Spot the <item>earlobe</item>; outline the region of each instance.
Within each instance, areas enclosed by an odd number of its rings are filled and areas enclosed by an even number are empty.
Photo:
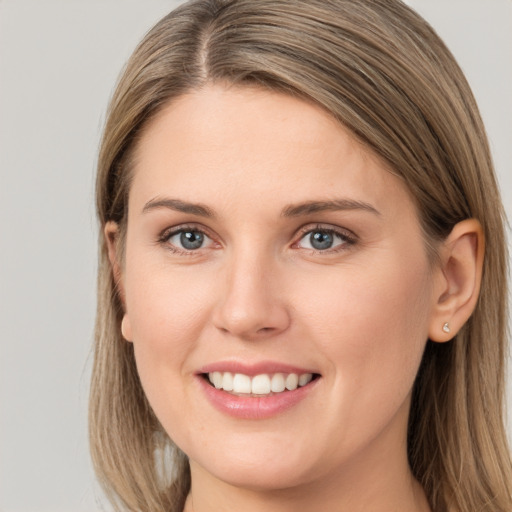
[[[439,278],[434,285],[434,301],[429,330],[429,338],[436,342],[445,342],[452,339],[470,317],[477,303],[481,283],[485,244],[483,231],[479,222],[475,219],[467,219],[456,224],[440,249],[440,266],[437,270]]]
[[[121,331],[123,338],[127,341],[132,342],[132,333],[131,324],[127,313],[125,313],[122,320],[121,325]]]
[[[104,232],[108,253],[109,260],[111,265],[113,276],[118,294],[123,307],[124,313],[121,323],[121,334],[126,341],[132,341],[132,333],[130,321],[127,312],[126,314],[124,287],[122,277],[119,253],[119,225],[111,220],[105,224]]]

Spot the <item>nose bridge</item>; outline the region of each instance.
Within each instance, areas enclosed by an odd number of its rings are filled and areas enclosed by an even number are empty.
[[[232,250],[225,267],[223,275],[222,292],[216,309],[215,320],[217,327],[238,337],[249,339],[272,335],[285,330],[289,323],[289,316],[277,279],[277,269],[278,263],[275,256],[267,249],[247,244]]]

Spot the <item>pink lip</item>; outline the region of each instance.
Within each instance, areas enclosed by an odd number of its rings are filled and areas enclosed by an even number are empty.
[[[238,396],[212,386],[203,375],[216,371],[238,373],[253,376],[260,374],[287,373],[294,373],[301,374],[314,372],[278,363],[264,362],[249,365],[237,362],[220,362],[205,366],[197,373],[196,378],[203,392],[210,403],[219,411],[230,416],[241,419],[265,419],[278,415],[300,403],[304,399],[315,389],[317,384],[322,379],[316,378],[308,384],[291,391],[286,391],[268,396]]]
[[[239,373],[253,377],[252,376],[263,374],[286,373],[286,374],[295,373],[299,375],[307,373],[319,373],[309,369],[301,368],[277,362],[269,361],[262,361],[257,363],[249,364],[243,363],[239,361],[220,361],[205,366],[199,369],[197,374],[202,374],[211,373],[216,371],[223,372]]]

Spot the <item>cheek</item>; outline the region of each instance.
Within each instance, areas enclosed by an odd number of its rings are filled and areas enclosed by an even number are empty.
[[[331,293],[310,295],[308,317],[305,312],[301,316],[311,319],[308,335],[317,342],[318,352],[326,355],[331,370],[327,373],[326,388],[330,390],[329,416],[330,434],[336,440],[338,453],[355,453],[380,432],[388,431],[394,424],[405,435],[409,405],[409,398],[419,366],[428,334],[428,276],[424,271],[406,270],[398,266],[388,266],[384,272],[359,272],[355,269],[329,282]]]
[[[392,409],[403,401],[411,390],[428,336],[430,284],[427,263],[413,268],[401,265],[395,258],[393,265],[381,260],[382,266],[373,270],[353,268],[342,271],[325,282],[329,291],[310,293],[301,316],[309,319],[309,335],[317,341],[319,352],[328,354],[335,381],[332,385],[355,407],[364,404],[376,410],[382,405]],[[317,278],[315,290],[319,290]]]
[[[191,360],[209,315],[208,299],[213,292],[208,285],[200,286],[190,282],[190,276],[170,271],[168,267],[149,264],[132,254],[126,269],[126,305],[132,333],[136,363],[141,382],[148,399],[156,414],[164,425],[169,424],[169,419],[178,414],[183,415],[185,397],[175,391],[183,388],[183,379],[191,379]]]
[[[158,353],[172,350],[173,354],[190,347],[190,340],[195,338],[204,324],[204,320],[210,311],[206,304],[207,298],[211,293],[208,280],[204,280],[202,285],[198,286],[196,281],[190,283],[190,273],[173,272],[164,265],[150,265],[134,257],[131,262],[131,266],[127,268],[126,291],[126,304],[131,323],[134,340],[142,345],[150,345],[152,350]]]
[[[387,264],[383,260],[379,266],[374,264],[372,269],[361,265],[313,273],[305,279],[295,278],[291,286],[296,288],[296,301],[304,311],[297,316],[305,319],[311,319],[315,324],[315,331],[328,343],[330,339],[345,338],[344,333],[354,335],[359,347],[364,337],[364,344],[376,348],[378,339],[397,335],[397,341],[420,331],[424,335],[429,331],[425,328],[429,313],[431,286],[427,263],[411,266],[409,261],[401,265],[402,261],[394,259]],[[338,332],[338,336],[333,336],[333,332]]]

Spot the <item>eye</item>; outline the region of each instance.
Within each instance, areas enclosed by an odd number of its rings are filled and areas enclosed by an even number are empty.
[[[168,233],[163,237],[161,241],[171,246],[171,248],[177,251],[185,251],[183,252],[193,251],[210,246],[214,242],[205,233],[197,229],[181,228],[181,229]]]
[[[340,248],[345,245],[351,245],[356,242],[354,239],[346,234],[330,229],[319,228],[307,231],[302,237],[297,244],[298,247],[318,251],[323,251],[325,252],[334,249]]]

